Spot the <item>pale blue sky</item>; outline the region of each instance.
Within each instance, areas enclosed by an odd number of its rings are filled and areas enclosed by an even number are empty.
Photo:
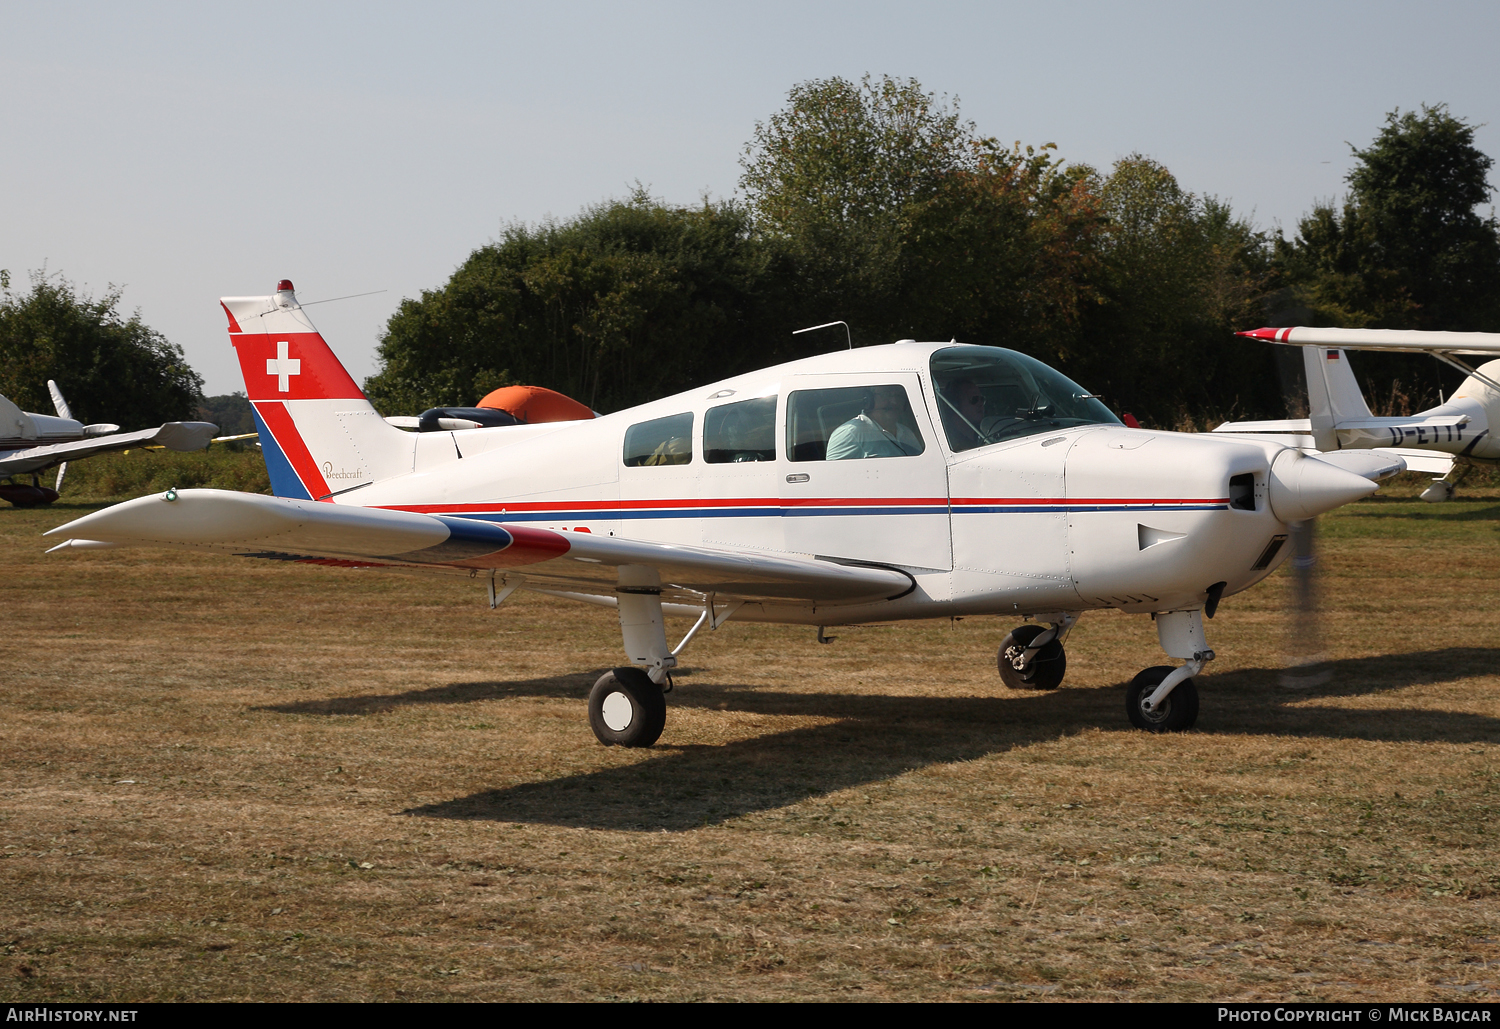
[[[242,388],[215,298],[270,291],[279,277],[293,278],[304,301],[385,288],[386,294],[317,307],[309,313],[358,379],[374,372],[376,337],[401,298],[440,285],[461,261],[510,222],[569,216],[640,181],[671,202],[734,194],[743,144],[799,80],[870,73],[916,77],[929,91],[959,96],[963,114],[1001,139],[1057,143],[1064,158],[1104,166],[1135,150],[1163,161],[1189,190],[1223,196],[1262,225],[1291,227],[1313,201],[1340,193],[1352,143],[1366,146],[1389,110],[1440,102],[1475,124],[1482,149],[1500,156],[1499,5],[1475,3],[956,3],[146,4],[0,2],[0,264],[19,280],[43,265],[95,290],[123,283],[125,305],[183,347],[213,394]]]

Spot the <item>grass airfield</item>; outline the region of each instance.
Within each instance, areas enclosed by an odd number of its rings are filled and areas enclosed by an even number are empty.
[[[820,647],[809,629],[729,624],[687,650],[661,743],[646,752],[597,746],[583,704],[595,676],[623,658],[612,612],[521,593],[492,613],[479,584],[138,549],[45,556],[40,532],[100,506],[68,498],[39,512],[0,508],[0,590],[9,622],[0,688],[0,996],[9,1001],[192,1000],[1494,1000],[1500,997],[1500,869],[1495,860],[1500,778],[1500,485],[1470,486],[1446,506],[1417,503],[1418,477],[1320,520],[1327,684],[1298,692],[1278,687],[1292,589],[1285,573],[1224,603],[1208,634],[1219,657],[1199,679],[1203,709],[1195,732],[1162,738],[1128,728],[1122,687],[1140,668],[1164,662],[1147,618],[1092,613],[1071,634],[1067,683],[1053,694],[1009,693],[998,683],[993,654],[1010,621],[982,619],[836,630],[837,643]]]

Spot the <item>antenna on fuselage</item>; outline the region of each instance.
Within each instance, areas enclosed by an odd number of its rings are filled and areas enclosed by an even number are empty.
[[[846,339],[848,343],[848,349],[852,350],[852,336],[846,322],[842,321],[833,321],[831,322],[822,324],[793,331],[793,335],[801,334],[840,325],[844,327],[846,332]]]

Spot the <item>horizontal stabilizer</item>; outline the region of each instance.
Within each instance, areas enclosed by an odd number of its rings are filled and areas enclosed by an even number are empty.
[[[1387,448],[1378,450],[1366,449],[1352,449],[1320,454],[1315,459],[1342,469],[1353,472],[1375,482],[1382,481],[1406,470],[1407,465],[1403,458]]]
[[[1372,430],[1413,428],[1420,427],[1427,429],[1463,427],[1471,421],[1469,415],[1439,416],[1416,416],[1356,418],[1336,421],[1334,429],[1363,429]]]
[[[842,564],[814,558],[659,543],[446,516],[350,506],[214,490],[180,490],[143,497],[101,510],[50,531],[47,535],[111,543],[225,550],[244,556],[350,567],[384,567],[456,572],[524,572],[529,587],[614,591],[621,566],[647,566],[659,572],[663,596],[693,599],[707,593],[747,599],[834,602],[878,599],[908,592],[914,581],[905,573],[891,568]]]
[[[1405,461],[1407,471],[1444,476],[1452,469],[1454,461],[1453,455],[1439,451],[1391,448],[1382,451],[1399,456]]]

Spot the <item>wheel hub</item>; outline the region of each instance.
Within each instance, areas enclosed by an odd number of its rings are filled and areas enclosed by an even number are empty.
[[[606,697],[602,705],[602,712],[603,720],[610,730],[620,733],[629,727],[633,719],[634,710],[632,703],[627,695],[622,692],[613,692]]]
[[[1139,708],[1144,718],[1154,723],[1160,723],[1166,721],[1171,711],[1171,696],[1166,697],[1154,708],[1148,708],[1144,702],[1151,695],[1151,691],[1145,691],[1142,695]]]

